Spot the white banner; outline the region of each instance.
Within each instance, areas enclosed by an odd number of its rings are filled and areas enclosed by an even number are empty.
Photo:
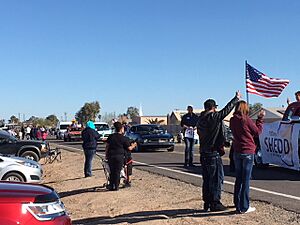
[[[259,138],[260,139],[260,143],[262,158],[263,163],[268,163],[295,170],[300,170],[299,159],[299,140],[300,124],[294,123],[288,123],[279,121],[281,122],[277,122],[264,124],[263,131]]]

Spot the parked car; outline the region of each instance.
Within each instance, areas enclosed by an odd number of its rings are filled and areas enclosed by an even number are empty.
[[[0,224],[7,225],[14,225],[18,224],[23,225],[71,225],[71,221],[68,215],[64,206],[54,189],[43,185],[21,183],[9,182],[2,181],[0,184]]]
[[[113,132],[112,130],[107,123],[103,122],[96,122],[94,123],[97,131],[101,136],[99,140],[103,142],[105,142],[110,134],[114,133]]]
[[[36,161],[38,161],[48,153],[49,149],[49,145],[42,141],[30,140],[20,140],[10,135],[9,134],[8,132],[4,131],[0,131],[0,154],[5,155],[13,155],[30,159]]]
[[[0,180],[3,180],[17,182],[21,182],[36,183],[41,181],[42,175],[43,174],[41,165],[38,163],[32,160],[27,159],[18,157],[10,157],[0,156]]]
[[[263,132],[259,137],[259,141],[258,146],[255,157],[255,163],[257,167],[266,168],[270,164],[294,170],[300,171],[300,102],[294,102],[288,106],[281,121],[270,123],[265,123],[263,126]]]
[[[64,140],[65,142],[68,141],[72,142],[70,141],[80,140],[82,139],[81,135],[82,129],[81,127],[69,127],[65,133],[64,134]]]
[[[73,123],[70,121],[66,122],[59,122],[57,125],[56,137],[57,139],[61,139],[61,141],[64,137],[64,133],[67,131],[68,127]]]
[[[135,125],[130,128],[129,132],[126,133],[126,137],[127,135],[131,140],[136,141],[138,145],[137,150],[138,151],[149,149],[166,149],[171,152],[172,151],[174,151],[174,145],[175,147],[174,139],[173,135],[167,133],[165,129],[158,125],[148,124],[150,125]]]

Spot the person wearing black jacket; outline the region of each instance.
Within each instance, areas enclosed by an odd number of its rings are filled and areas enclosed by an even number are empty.
[[[127,150],[131,151],[136,147],[136,143],[130,143],[130,142],[129,138],[124,136],[124,127],[120,122],[116,122],[115,121],[114,126],[116,133],[110,135],[107,140],[106,149],[106,158],[108,161],[109,166],[110,170],[109,183],[108,189],[111,191],[116,191],[119,189],[120,179],[120,173],[124,164],[125,154]]]
[[[85,159],[84,168],[84,173],[85,177],[91,177],[92,175],[92,161],[94,156],[96,152],[97,145],[97,141],[100,137],[100,135],[96,130],[94,123],[92,121],[88,121],[86,125],[86,127],[82,132],[82,138],[83,142],[82,146],[84,150]]]
[[[193,147],[195,142],[194,138],[194,134],[196,127],[198,119],[198,116],[194,113],[193,112],[193,106],[189,105],[187,108],[188,113],[183,116],[181,121],[181,125],[183,129],[185,146],[185,159],[184,166],[187,167],[188,165],[192,167],[194,166],[193,161],[194,152]]]
[[[233,99],[220,111],[216,111],[217,107],[216,102],[212,99],[208,99],[204,104],[205,111],[201,113],[197,125],[197,131],[199,135],[200,141],[200,160],[202,167],[203,182],[202,191],[202,195],[204,203],[204,209],[206,212],[209,208],[212,211],[222,211],[227,209],[221,202],[221,192],[224,175],[223,166],[221,157],[224,153],[224,143],[225,141],[223,129],[223,120],[233,109],[241,97],[239,90]]]

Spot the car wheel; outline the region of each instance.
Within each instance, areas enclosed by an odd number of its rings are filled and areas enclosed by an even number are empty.
[[[169,152],[173,152],[174,150],[174,146],[171,147],[166,150]]]
[[[12,172],[10,172],[8,173],[4,176],[2,180],[14,182],[25,182],[25,180],[22,175],[18,174],[20,173]]]
[[[37,162],[39,161],[39,157],[35,152],[31,151],[26,151],[22,153],[21,156],[21,157],[36,161]]]

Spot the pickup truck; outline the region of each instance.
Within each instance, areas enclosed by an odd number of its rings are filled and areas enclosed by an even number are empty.
[[[20,140],[10,135],[9,134],[8,132],[4,131],[0,131],[0,154],[5,155],[13,155],[15,156],[27,158],[32,160],[39,161],[42,157],[46,156],[48,152],[50,149],[49,144],[46,143],[46,142],[34,140]]]
[[[300,108],[300,102],[294,102],[288,106],[283,116],[282,120],[277,122],[269,123],[264,124],[262,133],[259,137],[259,143],[255,157],[255,162],[256,166],[261,167],[266,167],[271,164],[290,169],[300,171]]]

